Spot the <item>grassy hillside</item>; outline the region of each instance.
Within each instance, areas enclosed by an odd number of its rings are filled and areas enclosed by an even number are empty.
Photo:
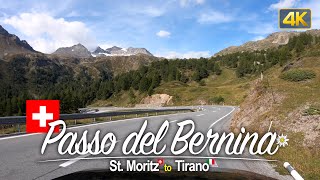
[[[288,135],[289,141],[289,146],[282,149],[274,156],[267,158],[280,160],[276,165],[277,169],[282,173],[287,173],[282,166],[285,161],[289,162],[307,179],[318,179],[315,177],[320,177],[320,145],[319,143],[320,133],[320,56],[310,57],[298,58],[287,65],[283,67],[277,66],[270,69],[265,73],[265,77],[263,81],[255,81],[251,83],[249,95],[241,105],[241,112],[238,112],[233,122],[232,129],[237,132],[241,126],[244,126],[252,131],[266,132],[271,122],[273,121],[272,130]],[[315,73],[315,78],[299,81],[292,81],[281,78],[282,74],[296,70]]]
[[[155,88],[153,95],[154,94],[167,94],[173,96],[173,101],[174,105],[184,105],[207,104],[215,104],[219,103],[214,101],[216,97],[221,97],[225,100],[219,104],[224,103],[230,105],[238,105],[243,101],[247,94],[250,81],[256,77],[237,78],[234,70],[230,69],[224,68],[221,75],[211,75],[207,78],[203,79],[204,84],[198,83],[194,81],[187,83],[183,83],[179,81],[162,82],[159,87]],[[146,93],[139,93],[139,91],[133,91],[134,97],[130,96],[130,91],[121,91],[120,93],[104,101],[97,101],[91,106],[103,106],[107,105],[122,106],[133,106],[140,103],[142,99],[149,95]]]
[[[285,98],[281,104],[277,108],[273,110],[273,114],[277,121],[276,129],[280,131],[291,135],[290,147],[285,149],[278,154],[277,154],[275,158],[285,161],[291,162],[295,168],[305,175],[306,179],[316,179],[316,177],[320,177],[320,145],[319,141],[320,135],[320,114],[308,114],[308,109],[313,108],[320,110],[320,57],[306,57],[294,62],[293,61],[292,69],[300,69],[314,72],[317,76],[312,79],[299,82],[291,82],[279,78],[280,74],[280,69],[274,72],[270,72],[270,83],[276,93],[283,94]]]
[[[86,106],[95,99],[104,99],[110,97],[109,93],[104,90],[110,85],[109,91],[113,91],[111,79],[118,74],[126,73],[131,70],[135,70],[142,66],[147,65],[153,61],[157,61],[157,58],[144,55],[140,55],[127,57],[108,57],[81,59],[75,58],[62,58],[51,55],[39,54],[11,54],[0,60],[0,116],[21,115],[25,114],[25,103],[27,99],[57,99],[61,100],[61,111],[64,113],[76,112],[78,108]]]
[[[162,84],[161,86],[155,89],[155,93],[159,93],[160,94],[165,93],[174,96],[174,101],[173,99],[175,105],[183,105],[206,104],[214,104],[218,103],[214,101],[215,97],[222,97],[225,104],[234,105],[238,105],[243,101],[247,91],[246,90],[249,85],[248,83],[252,78],[247,77],[245,78],[237,78],[234,70],[223,68],[221,76],[212,75],[207,78],[203,80],[204,84],[193,82],[185,84],[178,82],[171,82]]]

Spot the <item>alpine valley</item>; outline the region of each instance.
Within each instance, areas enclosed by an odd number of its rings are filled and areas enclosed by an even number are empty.
[[[92,53],[84,46],[79,44],[69,47],[61,47],[51,54],[44,54],[33,49],[27,42],[8,32],[0,25],[0,116],[25,115],[25,100],[30,99],[60,99],[62,113],[68,113],[77,112],[78,108],[89,106],[155,106],[209,104],[221,104],[239,106],[240,110],[235,113],[230,129],[235,132],[239,132],[241,127],[245,127],[249,131],[265,132],[272,121],[274,130],[283,132],[290,137],[290,146],[271,157],[280,161],[289,161],[307,180],[320,176],[319,168],[320,110],[320,30],[311,30],[303,32],[276,32],[259,41],[251,41],[239,46],[233,46],[222,50],[209,58],[189,59],[169,59],[153,56],[146,48],[123,48],[115,46],[107,49],[97,47]],[[285,172],[278,163],[274,166],[281,172]]]

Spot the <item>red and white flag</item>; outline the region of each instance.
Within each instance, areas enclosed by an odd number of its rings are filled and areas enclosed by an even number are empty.
[[[59,120],[60,116],[60,104],[59,100],[27,100],[26,103],[26,132],[29,133],[47,133],[51,127],[47,124],[56,120]],[[59,132],[59,128],[57,125],[54,130],[55,134]]]
[[[164,164],[164,159],[160,158],[157,160],[157,161],[160,166]]]
[[[218,167],[216,162],[215,159],[208,159],[207,162],[210,166],[214,167]]]

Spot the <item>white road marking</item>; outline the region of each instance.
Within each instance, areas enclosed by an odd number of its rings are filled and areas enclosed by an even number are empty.
[[[173,120],[168,123],[178,122],[177,121],[179,120]]]
[[[213,111],[211,112],[215,112],[217,111]]]
[[[84,159],[92,154],[89,153],[88,154],[82,155],[79,156],[64,163],[59,165],[61,167],[66,167],[82,159]],[[111,143],[108,143],[104,146],[107,147],[111,145]],[[118,142],[120,141],[116,141],[116,143]]]
[[[212,123],[208,129],[212,128],[215,124],[223,119],[232,113],[235,109],[233,106],[232,109],[233,107],[232,111],[231,111],[227,114],[222,117],[213,123]],[[209,148],[207,148],[207,155],[210,156]]]
[[[233,107],[232,111],[231,111],[227,114],[216,121],[210,125],[209,130],[211,128],[217,123],[232,113],[235,109],[233,106],[232,109]]]
[[[42,133],[32,133],[30,134],[26,134],[14,136],[12,136],[0,138],[0,142],[2,140],[12,139],[20,137],[25,137],[34,135],[38,135]]]
[[[91,155],[92,154],[84,154],[86,155],[77,156],[79,157],[70,160],[64,163],[59,165],[61,167],[66,167],[78,161]]]
[[[195,115],[199,117],[200,116],[206,115],[204,114],[198,114],[200,115]]]

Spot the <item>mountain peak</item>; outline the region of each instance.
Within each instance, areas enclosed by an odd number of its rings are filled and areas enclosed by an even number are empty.
[[[85,46],[80,43],[77,44],[73,46],[76,47],[81,47],[85,48]]]
[[[3,35],[9,35],[8,31],[6,31],[0,24],[0,34]]]
[[[20,40],[16,35],[12,34],[11,34],[0,25],[0,57],[1,57],[8,54],[27,53],[32,53],[37,52],[24,40]]]
[[[79,43],[70,47],[63,47],[56,50],[53,54],[66,57],[84,58],[87,58],[92,57],[91,54],[85,46]]]
[[[107,51],[103,49],[99,46],[94,50],[96,51],[93,51],[93,54],[106,53],[107,53]]]
[[[127,50],[128,53],[135,54],[144,54],[148,55],[153,56],[146,48],[137,48],[129,47]]]
[[[112,46],[114,47],[108,48],[105,50],[110,52],[113,51],[118,51],[122,49],[122,48],[116,46]]]

